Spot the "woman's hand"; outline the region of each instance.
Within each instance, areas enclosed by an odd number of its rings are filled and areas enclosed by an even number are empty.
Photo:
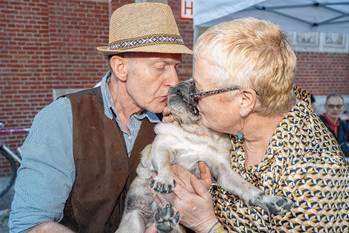
[[[180,222],[185,226],[199,233],[203,232],[207,233],[210,228],[218,221],[214,213],[212,199],[211,201],[211,196],[208,190],[212,182],[211,174],[207,165],[203,162],[199,162],[200,175],[200,179],[197,178],[192,174],[181,166],[175,165],[171,168],[176,176],[176,187],[174,191],[176,197],[172,203],[175,207],[180,213],[181,218]]]
[[[144,233],[157,233],[158,232],[156,228],[155,224],[153,224],[145,230]]]

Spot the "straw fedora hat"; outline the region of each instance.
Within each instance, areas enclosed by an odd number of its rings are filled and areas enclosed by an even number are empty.
[[[137,3],[127,4],[115,10],[111,17],[109,31],[109,42],[108,46],[97,47],[97,50],[107,55],[129,52],[150,52],[161,53],[184,54],[192,54],[192,51],[184,45],[183,39],[180,34],[174,17],[171,9],[167,4],[157,3],[151,3]]]

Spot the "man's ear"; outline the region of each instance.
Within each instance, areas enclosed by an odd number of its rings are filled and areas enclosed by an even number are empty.
[[[257,98],[256,93],[253,89],[243,89],[245,90],[241,90],[241,96],[240,111],[240,115],[241,117],[245,117],[249,115],[254,109],[256,105]]]
[[[116,55],[115,55],[110,58],[110,66],[113,72],[117,78],[118,79],[122,81],[126,81],[127,79],[128,70],[127,66],[128,61],[126,58]]]

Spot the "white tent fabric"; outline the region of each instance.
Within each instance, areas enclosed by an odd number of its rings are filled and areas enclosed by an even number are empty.
[[[223,21],[244,17],[253,17],[268,20],[280,25],[283,30],[289,32],[310,32],[314,31],[323,32],[342,32],[349,33],[349,0],[266,0],[206,0],[195,0],[194,4],[194,27],[206,27],[214,25]]]

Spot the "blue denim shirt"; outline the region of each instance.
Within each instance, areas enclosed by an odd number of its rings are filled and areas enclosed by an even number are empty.
[[[53,102],[40,111],[35,117],[28,136],[22,146],[23,160],[18,172],[15,188],[15,193],[10,213],[9,226],[11,232],[26,232],[36,225],[48,221],[60,221],[63,217],[63,212],[65,204],[74,183],[75,175],[75,169],[73,156],[72,133],[72,112],[70,102],[68,98],[64,97]],[[111,119],[113,118],[112,110],[116,116],[116,122],[122,130],[128,153],[131,152],[142,121],[146,117],[153,123],[160,122],[156,114],[149,112],[139,115],[133,115],[128,121],[129,134],[122,127],[117,113],[114,108],[108,87],[108,83],[110,78],[110,71],[103,78],[101,82],[101,90],[103,98],[104,112],[107,117]]]

